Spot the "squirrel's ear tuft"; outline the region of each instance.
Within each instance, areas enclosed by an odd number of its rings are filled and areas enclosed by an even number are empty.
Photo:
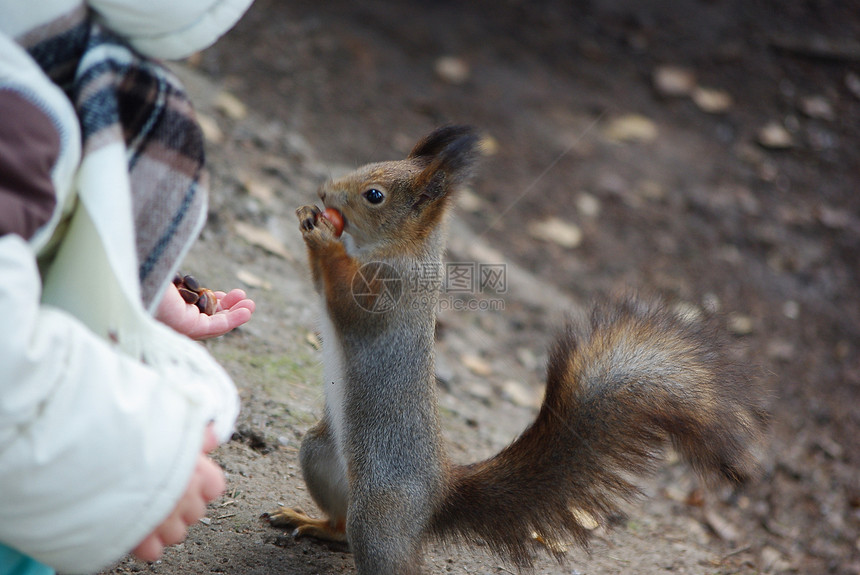
[[[463,125],[447,125],[436,129],[418,142],[413,148],[408,157],[413,158],[425,157],[429,158],[437,155],[452,143],[465,138],[477,139],[475,131],[471,126]]]
[[[451,188],[464,182],[471,174],[471,169],[477,158],[480,139],[475,130],[469,126],[453,125],[439,128],[418,142],[407,158],[421,160],[427,164],[420,174],[416,183],[420,193],[413,207],[418,207],[426,202],[445,195]]]

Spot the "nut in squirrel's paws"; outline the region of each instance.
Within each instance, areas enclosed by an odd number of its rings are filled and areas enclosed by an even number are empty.
[[[303,206],[296,211],[297,217],[299,218],[301,231],[306,243],[311,247],[319,247],[325,244],[335,242],[338,236],[338,229],[331,219],[315,206]]]
[[[339,238],[342,234],[345,227],[345,220],[341,212],[334,208],[328,207],[321,213],[321,217],[329,221],[333,227],[335,236]]]

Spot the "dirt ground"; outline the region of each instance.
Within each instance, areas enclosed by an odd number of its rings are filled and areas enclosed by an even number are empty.
[[[213,188],[208,225],[184,267],[214,287],[244,286],[259,305],[250,325],[207,345],[233,375],[245,403],[234,439],[214,454],[228,475],[228,491],[183,543],[152,565],[126,559],[107,573],[353,574],[352,558],[342,550],[292,538],[259,522],[259,515],[281,503],[313,509],[296,462],[300,438],[322,410],[313,295],[293,209],[314,200],[319,182],[366,162],[402,157],[419,137],[443,122],[465,122],[479,127],[494,143],[453,222],[449,261],[505,265],[505,294],[468,293],[450,297],[467,310],[442,310],[438,344],[440,401],[453,459],[464,462],[487,456],[510,441],[532,418],[542,390],[544,351],[565,309],[579,310],[593,297],[630,286],[668,294],[693,308],[724,312],[736,356],[767,389],[774,420],[761,453],[764,477],[741,492],[704,490],[695,476],[672,456],[644,486],[648,497],[629,507],[627,519],[608,532],[597,532],[589,552],[571,547],[566,564],[543,560],[535,573],[860,573],[860,349],[860,8],[850,1],[763,0],[466,2],[260,0],[219,44],[177,68],[197,103],[207,134]],[[510,568],[478,549],[428,547],[426,568],[431,573],[511,573]],[[552,217],[555,237],[542,238],[532,225]]]

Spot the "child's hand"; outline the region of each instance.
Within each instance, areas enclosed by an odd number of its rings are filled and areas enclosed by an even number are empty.
[[[205,515],[207,503],[221,496],[225,488],[225,479],[221,468],[205,454],[213,450],[217,445],[217,440],[210,426],[206,430],[202,454],[198,458],[197,464],[184,494],[168,517],[133,550],[132,554],[139,559],[146,561],[154,561],[160,558],[165,547],[179,543],[186,538],[187,528]]]
[[[215,292],[218,302],[215,313],[209,316],[201,312],[195,305],[186,303],[183,299],[175,285],[170,284],[165,293],[156,313],[156,318],[176,331],[194,339],[205,339],[220,336],[243,324],[249,320],[255,308],[255,303],[246,297],[245,292],[239,289],[234,289],[228,293],[220,292]]]

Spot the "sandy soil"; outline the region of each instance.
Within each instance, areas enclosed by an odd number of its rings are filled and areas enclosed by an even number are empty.
[[[438,345],[441,406],[453,458],[465,462],[493,453],[529,424],[540,396],[545,349],[564,310],[577,310],[597,295],[632,286],[666,293],[694,307],[720,309],[734,340],[735,354],[767,388],[774,421],[762,455],[765,476],[742,492],[704,491],[695,476],[672,456],[644,486],[648,497],[628,509],[629,517],[610,531],[597,533],[590,553],[572,548],[564,565],[542,561],[536,573],[860,573],[860,441],[858,437],[860,369],[860,46],[860,12],[850,2],[777,0],[521,2],[259,1],[240,24],[216,46],[177,68],[195,99],[207,129],[213,185],[209,224],[184,267],[215,288],[244,285],[259,305],[252,324],[207,345],[234,376],[244,402],[237,435],[214,454],[228,474],[228,491],[183,543],[152,565],[126,560],[107,573],[325,574],[354,572],[350,555],[342,550],[292,538],[262,524],[257,516],[281,503],[313,509],[297,467],[297,445],[322,408],[312,294],[293,210],[313,200],[320,181],[366,162],[401,157],[416,139],[443,122],[467,122],[480,128],[497,143],[462,202],[453,226],[449,261],[505,265],[506,294],[462,294],[458,300],[501,309],[442,311]],[[483,550],[429,547],[426,570],[433,573],[510,573]],[[537,238],[529,224],[557,217],[562,242]]]

